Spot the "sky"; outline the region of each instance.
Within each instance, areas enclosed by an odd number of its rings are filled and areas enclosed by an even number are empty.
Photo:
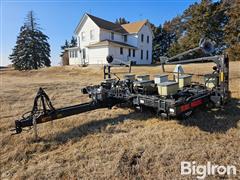
[[[134,0],[130,1],[124,0],[118,0],[114,1],[106,0],[87,0],[83,1],[71,0],[15,0],[0,0],[1,11],[0,14],[0,53],[0,65],[7,65],[11,63],[8,58],[11,53],[14,46],[21,27],[23,24],[27,14],[31,10],[33,10],[43,33],[49,37],[49,43],[51,47],[51,57],[52,65],[59,65],[61,59],[59,56],[61,51],[60,47],[64,44],[65,40],[70,40],[76,27],[84,13],[89,13],[93,15],[113,22],[120,17],[124,17],[131,22],[147,19],[152,23],[158,26],[158,25],[163,24],[166,20],[170,20],[177,15],[182,13],[187,7],[195,2],[199,2],[199,0]]]

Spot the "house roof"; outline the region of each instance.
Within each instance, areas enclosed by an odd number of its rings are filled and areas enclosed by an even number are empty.
[[[73,47],[65,48],[65,50],[73,50],[80,49],[80,47],[76,46],[77,47]]]
[[[144,25],[149,21],[145,20],[136,22],[125,24],[122,25],[111,22],[100,18],[87,13],[86,13],[81,20],[78,25],[75,31],[75,33],[77,32],[82,22],[84,17],[87,16],[100,28],[103,29],[120,33],[124,34],[128,34],[135,33],[139,32],[143,25]]]
[[[89,14],[85,14],[88,15],[96,24],[96,25],[103,29],[109,30],[121,33],[129,33],[119,24],[118,24],[105,20]]]
[[[87,47],[93,47],[104,46],[113,45],[122,47],[126,47],[130,48],[137,49],[137,47],[124,43],[110,40],[104,40],[93,44],[91,44]]]
[[[139,32],[142,27],[149,21],[146,20],[142,20],[144,21],[140,21],[126,24],[121,25],[123,29],[124,29],[129,33],[135,33]]]

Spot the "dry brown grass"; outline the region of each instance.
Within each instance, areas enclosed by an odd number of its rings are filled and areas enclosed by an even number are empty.
[[[224,111],[196,111],[193,117],[181,122],[173,120],[169,121],[160,120],[150,113],[141,114],[130,109],[123,109],[115,108],[111,110],[102,109],[70,117],[50,123],[43,124],[38,127],[41,138],[40,142],[34,142],[32,130],[16,136],[10,136],[9,129],[13,127],[14,120],[20,117],[22,113],[31,109],[34,97],[39,85],[44,88],[57,108],[88,101],[87,97],[81,94],[80,89],[87,85],[99,83],[102,79],[102,68],[92,67],[81,68],[77,67],[53,67],[36,71],[20,72],[9,69],[0,71],[1,81],[0,101],[1,109],[0,120],[1,146],[0,169],[1,179],[27,179],[59,179],[78,178],[91,179],[95,178],[104,179],[130,179],[134,178],[147,179],[183,179],[192,177],[180,175],[180,161],[195,161],[199,164],[205,164],[208,160],[214,164],[233,165],[237,167],[238,176],[240,179],[240,131],[237,124],[240,119],[240,62],[231,62],[230,86],[233,98]],[[211,64],[200,64],[195,66],[191,65],[184,66],[185,71],[199,73],[211,72]],[[137,74],[157,74],[161,72],[160,67],[133,67],[133,72]],[[170,65],[167,70],[174,69]],[[127,70],[122,67],[120,71]]]

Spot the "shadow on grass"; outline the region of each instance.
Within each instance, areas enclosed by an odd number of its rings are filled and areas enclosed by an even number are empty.
[[[126,114],[121,114],[116,117],[112,118],[107,118],[100,120],[94,120],[90,122],[83,124],[82,124],[67,131],[56,134],[51,140],[42,140],[45,141],[55,141],[60,143],[64,143],[71,139],[79,139],[90,134],[91,134],[103,131],[108,125],[115,125],[123,122],[129,119],[133,120],[137,120],[141,121],[142,120],[146,120],[152,117],[154,117],[154,114],[149,112],[143,113],[133,111],[133,112],[130,113],[125,115]]]
[[[231,99],[226,106],[224,110],[215,111],[207,109],[197,109],[193,115],[190,118],[178,121],[180,125],[189,126],[197,126],[200,130],[212,133],[216,132],[219,133],[224,133],[231,128],[236,128],[237,124],[240,119],[240,105],[238,99]],[[65,132],[57,133],[53,138],[45,141],[54,141],[60,143],[64,143],[71,139],[78,140],[87,135],[103,131],[108,125],[115,125],[124,121],[128,119],[135,120],[146,120],[150,118],[155,117],[154,113],[150,111],[144,111],[144,113],[138,112],[132,112],[128,114],[121,114],[116,117],[112,118],[107,118],[100,120],[94,120],[90,122],[80,125]]]
[[[223,110],[212,110],[205,108],[200,109],[196,109],[195,113],[190,117],[187,119],[179,121],[180,125],[191,126],[196,126],[200,129],[207,132],[213,133],[215,132],[220,133],[224,133],[230,129],[232,128],[236,128],[238,125],[238,121],[240,121],[240,101],[239,99],[235,99],[233,98],[226,104]]]

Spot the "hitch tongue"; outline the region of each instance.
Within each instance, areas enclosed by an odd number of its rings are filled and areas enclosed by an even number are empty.
[[[12,135],[16,134],[20,134],[23,130],[24,127],[29,127],[34,126],[35,132],[35,134],[37,134],[36,131],[37,118],[41,115],[45,115],[50,112],[54,112],[55,110],[48,96],[42,88],[39,88],[39,89],[35,98],[34,99],[34,103],[31,111],[30,111],[26,113],[22,116],[22,119],[16,120],[15,121],[15,129],[11,129],[10,131],[14,131],[16,132]],[[40,103],[43,106],[39,106]],[[25,115],[28,114],[27,116]]]

